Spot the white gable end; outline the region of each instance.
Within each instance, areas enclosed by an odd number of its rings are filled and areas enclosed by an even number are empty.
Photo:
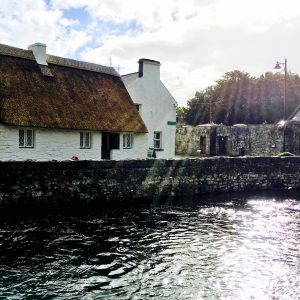
[[[160,63],[152,60],[143,59],[139,61],[139,71],[140,72],[122,76],[122,79],[131,97],[135,103],[141,105],[141,115],[149,131],[148,138],[148,147],[152,149],[155,145],[155,134],[160,132],[161,145],[160,143],[161,148],[156,150],[157,158],[164,158],[166,159],[175,157],[175,143],[176,121],[176,101],[161,81],[160,78]],[[157,138],[160,134],[156,134]],[[156,145],[160,145],[157,141]]]

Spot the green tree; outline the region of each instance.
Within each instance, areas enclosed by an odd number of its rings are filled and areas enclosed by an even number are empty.
[[[187,109],[188,108],[184,107],[177,106],[176,109],[176,116],[178,120],[184,120],[186,119]]]
[[[264,122],[271,123],[276,123],[283,118],[284,75],[277,73],[267,73],[257,78],[251,76],[247,73],[236,70],[234,71],[225,73],[221,79],[217,80],[215,84],[202,91],[196,93],[194,97],[188,101],[185,113],[185,121],[189,124],[194,125],[207,123],[211,121],[228,125],[239,123],[256,124],[260,124]],[[300,76],[293,74],[288,74],[287,87],[286,108],[287,116],[291,114],[296,107],[300,104]]]

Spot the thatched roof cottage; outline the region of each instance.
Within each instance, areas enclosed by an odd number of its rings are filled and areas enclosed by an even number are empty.
[[[113,68],[54,56],[46,53],[46,44],[36,43],[25,50],[0,44],[0,160],[23,160],[27,159],[40,160],[66,160],[75,155],[80,159],[112,159],[145,158],[147,154],[147,129],[119,75]]]

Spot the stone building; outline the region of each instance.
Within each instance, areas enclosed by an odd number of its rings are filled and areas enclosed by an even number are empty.
[[[300,110],[289,118],[285,124],[270,124],[252,125],[238,124],[231,126],[213,124],[209,124],[194,126],[178,126],[176,134],[176,154],[181,155],[204,156],[272,156],[284,152],[290,152],[297,155],[300,154]]]

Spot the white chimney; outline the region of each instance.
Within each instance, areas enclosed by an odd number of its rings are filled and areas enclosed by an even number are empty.
[[[28,50],[30,50],[32,51],[37,63],[40,65],[48,65],[46,59],[46,44],[40,43],[36,43],[29,46],[28,45]]]
[[[138,62],[139,64],[139,77],[152,77],[153,79],[157,79],[160,80],[160,65],[161,65],[159,61],[152,60],[144,58],[140,58]]]

